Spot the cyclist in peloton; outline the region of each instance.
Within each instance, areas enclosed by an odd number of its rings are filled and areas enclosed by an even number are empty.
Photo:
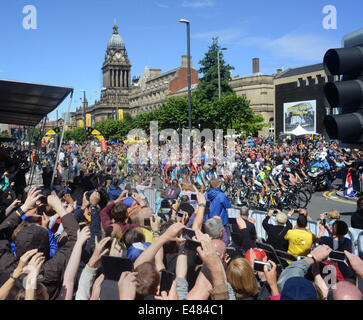
[[[298,171],[299,173],[298,167],[298,163],[295,161],[291,159],[290,158],[289,162],[291,170],[291,172],[293,176],[296,180],[295,179],[295,183],[292,184],[294,185],[299,182],[301,183],[303,182],[302,178],[299,176]]]
[[[247,180],[252,181],[252,180],[256,175],[256,170],[254,169],[254,165],[251,164],[251,159],[247,158],[245,162],[243,162],[236,168],[235,172],[235,176],[237,179],[238,184],[237,197],[237,205],[242,205],[241,198],[240,200],[241,192],[244,188],[252,186],[252,182],[248,182]]]
[[[273,179],[270,175],[271,168],[267,166],[263,166],[263,171],[260,171],[257,175],[254,180],[254,184],[258,189],[260,192],[260,198],[259,200],[260,204],[265,204],[265,201],[266,193],[269,189],[268,183],[270,182],[274,184],[276,188],[276,185]]]
[[[208,176],[209,166],[205,165],[203,165],[201,169],[196,178],[196,182],[201,186],[201,192],[203,193],[206,188],[208,187],[209,183]]]

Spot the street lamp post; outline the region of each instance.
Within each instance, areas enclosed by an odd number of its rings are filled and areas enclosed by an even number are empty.
[[[188,20],[182,19],[178,21],[187,25],[187,47],[188,67],[188,116],[189,127],[190,147],[190,157],[192,157],[192,143],[191,134],[192,128],[191,109],[191,65],[190,46],[190,23]]]
[[[218,73],[218,87],[219,99],[221,99],[221,83],[220,66],[220,51],[224,50],[223,51],[227,50],[227,48],[220,48],[222,49],[218,50],[217,57]]]
[[[86,112],[85,108],[86,94],[86,90],[81,90],[79,91],[84,93],[83,108],[83,119],[84,135],[84,144],[86,144]]]

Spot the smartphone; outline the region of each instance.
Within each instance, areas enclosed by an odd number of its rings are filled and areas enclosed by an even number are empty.
[[[196,202],[197,198],[197,195],[192,193],[191,196],[191,200],[195,200]]]
[[[298,209],[294,209],[294,214],[298,214],[299,212],[299,210]]]
[[[268,262],[266,262],[260,261],[255,259],[254,262],[254,270],[260,272],[264,272],[264,267],[265,265],[269,268],[267,269],[270,270],[272,269],[272,265]]]
[[[184,246],[186,250],[196,251],[197,247],[201,246],[201,243],[196,241],[187,239]]]
[[[184,239],[188,240],[192,240],[193,236],[195,236],[195,230],[194,230],[190,228],[184,228],[182,231],[181,235],[182,235]]]
[[[145,218],[144,221],[144,226],[151,226],[150,219],[151,218]]]
[[[346,262],[347,260],[346,256],[344,252],[336,251],[331,251],[329,255],[329,260],[332,260],[338,262]]]
[[[17,196],[17,200],[22,200],[22,194],[20,194]]]
[[[184,215],[184,211],[178,211],[178,215],[179,217],[183,217]]]
[[[122,272],[128,271],[133,272],[134,270],[133,263],[131,259],[109,256],[110,255],[105,255],[101,257],[102,266],[104,275],[106,279],[115,281],[119,281]]]
[[[43,195],[44,196],[40,197],[40,200],[42,204],[47,205],[47,197]]]
[[[273,216],[274,215],[278,214],[278,210],[274,210],[273,212]]]
[[[160,295],[162,291],[166,291],[168,294],[170,290],[173,282],[175,278],[175,274],[166,270],[162,270],[161,274],[160,289]]]

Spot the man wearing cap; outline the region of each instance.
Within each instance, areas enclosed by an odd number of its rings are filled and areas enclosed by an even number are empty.
[[[262,225],[265,230],[267,234],[267,238],[266,243],[270,244],[276,249],[286,251],[288,250],[289,242],[284,238],[288,230],[292,229],[292,224],[288,219],[287,215],[283,213],[279,210],[275,210],[277,211],[275,218],[277,225],[270,224],[269,221],[271,217],[275,214],[273,210],[269,210],[268,214],[263,221]]]

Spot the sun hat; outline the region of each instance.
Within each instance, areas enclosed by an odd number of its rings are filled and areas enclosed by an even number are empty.
[[[287,218],[286,214],[285,214],[281,212],[280,214],[279,212],[276,216],[276,221],[281,224],[285,224],[286,223],[288,218]]]
[[[317,293],[315,288],[311,282],[303,277],[292,277],[287,280],[284,285],[281,292],[280,300],[317,300]]]

